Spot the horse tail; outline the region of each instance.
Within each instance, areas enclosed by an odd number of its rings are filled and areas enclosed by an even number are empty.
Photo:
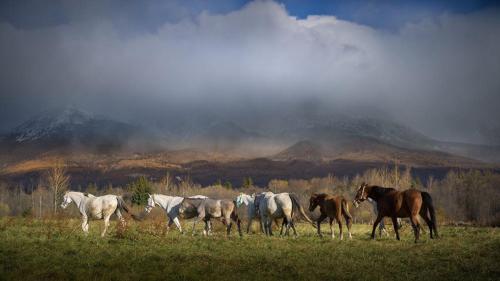
[[[351,220],[352,220],[352,216],[349,211],[349,208],[347,200],[344,198],[342,198],[341,204],[342,212],[346,218],[346,219]]]
[[[116,196],[117,201],[118,205],[117,207],[131,215],[134,220],[140,221],[142,220],[138,215],[134,214],[126,204],[122,197],[120,196]]]
[[[435,209],[433,205],[433,201],[432,198],[428,192],[421,192],[423,203],[427,209],[428,209],[432,226],[433,229],[436,236],[437,237],[438,236],[437,225],[436,217],[435,213]]]
[[[316,226],[312,220],[308,217],[303,208],[300,204],[297,195],[293,193],[289,193],[289,196],[292,202],[292,210],[296,208],[297,209],[298,209],[301,214],[304,218],[305,219],[315,227],[317,227]]]

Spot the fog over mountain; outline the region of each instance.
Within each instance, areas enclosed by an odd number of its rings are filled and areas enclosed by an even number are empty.
[[[291,12],[288,5],[272,1],[255,1],[240,5],[218,4],[220,8],[184,4],[180,1],[152,1],[141,9],[113,1],[56,1],[33,14],[32,8],[3,3],[0,22],[0,132],[5,133],[40,112],[70,105],[123,122],[161,132],[175,137],[214,132],[221,134],[240,130],[242,137],[294,136],[289,127],[306,127],[312,122],[367,118],[400,124],[430,138],[449,141],[500,145],[500,78],[500,12],[495,5],[463,12],[443,10],[412,17],[407,21],[398,22],[389,29],[353,19],[341,19],[334,14],[298,17]],[[136,11],[150,11],[143,15]]]

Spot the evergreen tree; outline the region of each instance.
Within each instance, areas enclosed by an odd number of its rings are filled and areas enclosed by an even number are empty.
[[[141,176],[134,182],[130,184],[129,184],[128,188],[133,194],[131,199],[132,203],[132,204],[143,205],[147,205],[148,195],[149,194],[153,193],[153,191],[152,185],[145,176]]]
[[[225,180],[224,187],[228,189],[232,189],[232,183],[231,182],[227,180],[226,182]]]

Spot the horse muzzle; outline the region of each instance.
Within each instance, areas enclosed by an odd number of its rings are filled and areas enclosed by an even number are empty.
[[[355,207],[358,208],[359,207],[359,203],[361,203],[357,200],[353,200],[353,202],[352,202]]]

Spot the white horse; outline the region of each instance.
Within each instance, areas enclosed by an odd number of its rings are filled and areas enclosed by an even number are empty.
[[[255,193],[251,195],[251,196],[244,193],[240,193],[235,199],[237,208],[238,208],[243,205],[245,205],[247,209],[247,217],[248,221],[247,230],[247,234],[249,233],[253,220],[256,218],[257,214],[257,210],[255,204]],[[262,227],[260,231],[263,231]]]
[[[261,218],[261,224],[266,235],[272,235],[272,220],[279,218],[284,218],[283,224],[286,224],[286,228],[285,235],[288,235],[290,227],[294,231],[294,235],[297,235],[293,221],[293,213],[294,209],[298,209],[303,217],[309,222],[315,226],[311,220],[306,214],[299,201],[296,195],[292,193],[283,193],[275,194],[271,192],[264,192],[264,193],[257,195],[255,202],[257,207],[258,204],[259,211]]]
[[[261,198],[263,193],[248,195],[244,193],[240,193],[236,198],[235,200],[237,208],[238,208],[243,205],[245,205],[247,209],[247,219],[248,217],[247,234],[249,233],[249,232],[254,219],[258,218],[260,220],[259,212],[258,207],[257,208],[258,204],[256,201],[256,197],[258,199],[257,200]],[[260,230],[263,234],[264,232],[264,228],[263,230],[262,225],[259,221]],[[274,219],[275,223],[279,228],[278,220],[279,219]],[[282,231],[283,229],[283,225],[285,224],[282,224]]]
[[[183,197],[162,195],[163,194],[149,194],[147,205],[145,208],[145,213],[150,213],[153,208],[157,205],[163,209],[164,209],[169,220],[167,226],[167,230],[169,230],[172,224],[175,224],[179,231],[183,233],[181,225],[179,221],[179,208],[181,204],[184,199]],[[187,198],[200,199],[205,199],[209,197],[202,195],[196,195]]]
[[[121,211],[124,211],[131,214],[134,219],[139,220],[136,215],[132,214],[121,197],[114,195],[106,195],[97,197],[90,194],[86,196],[81,192],[69,191],[65,193],[61,206],[64,210],[70,203],[74,202],[82,216],[82,229],[86,235],[89,228],[88,219],[104,219],[104,228],[101,234],[103,238],[109,225],[110,216],[115,213],[120,221],[124,224],[124,220]]]

